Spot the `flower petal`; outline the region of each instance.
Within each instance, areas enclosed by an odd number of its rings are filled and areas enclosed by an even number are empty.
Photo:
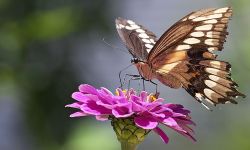
[[[79,111],[80,112],[76,112],[70,115],[70,117],[78,117],[87,116],[89,115],[83,112]]]
[[[157,127],[153,129],[154,132],[158,134],[165,143],[166,145],[169,141],[169,138],[168,137],[164,132],[163,130],[162,130],[158,127]]]
[[[109,95],[113,96],[113,93],[106,88],[105,87],[101,87],[101,91]]]
[[[132,109],[131,103],[126,103],[128,104],[119,104],[115,106],[112,110],[112,114],[116,117],[119,118],[123,117],[124,119],[124,117],[128,117],[132,115],[133,114]]]
[[[76,100],[80,102],[85,102],[91,99],[89,99],[89,98],[82,93],[80,92],[74,92],[71,97]]]
[[[139,127],[150,130],[154,129],[155,132],[161,136],[162,140],[167,144],[169,140],[166,134],[160,128],[156,127],[161,123],[171,128],[177,132],[193,140],[195,140],[193,136],[192,137],[193,131],[189,125],[195,125],[192,121],[189,115],[190,111],[184,108],[182,105],[169,103],[167,104],[163,104],[163,99],[159,98],[153,94],[150,95],[145,91],[140,92],[138,95],[135,90],[131,89],[123,91],[118,88],[115,95],[107,89],[103,88],[97,89],[92,86],[85,84],[79,85],[79,91],[72,94],[72,98],[76,100],[76,102],[65,106],[79,109],[79,111],[70,115],[70,117],[79,117],[84,116],[91,115],[95,116],[97,120],[104,121],[109,119],[109,117],[114,118],[126,118],[130,117],[133,122]]]
[[[96,89],[92,86],[87,84],[81,84],[79,87],[79,91],[84,93],[87,94],[91,94],[98,95],[98,93]]]
[[[176,130],[181,131],[183,131],[181,132],[186,131],[180,127],[176,121],[176,120],[170,117],[169,117],[165,119],[164,118],[163,124],[164,124],[170,127],[171,128],[175,129]]]
[[[132,101],[132,111],[137,112],[142,112],[148,110],[136,102],[134,101]]]
[[[86,104],[81,106],[81,110],[86,113],[88,114],[95,115],[104,115],[111,114],[111,110],[99,105],[98,105],[94,102],[90,102]]]
[[[142,101],[146,101],[147,100],[147,96],[148,96],[147,92],[143,91],[140,93],[141,102]]]
[[[123,92],[119,87],[117,90],[116,88],[117,96],[125,97],[124,93]]]
[[[155,129],[153,128],[157,127],[158,123],[155,119],[151,117],[141,116],[136,116],[134,120],[136,125],[144,129]]]
[[[64,107],[78,108],[78,109],[81,107],[81,103],[76,102],[76,103],[69,104]]]

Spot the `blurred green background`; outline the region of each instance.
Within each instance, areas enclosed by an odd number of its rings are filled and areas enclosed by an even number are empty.
[[[74,111],[63,107],[67,104],[74,101],[70,98],[72,92],[77,90],[77,86],[82,83],[87,83],[98,87],[103,86],[113,90],[119,86],[118,73],[121,69],[129,64],[131,56],[120,51],[126,51],[117,34],[114,24],[115,17],[129,18],[144,25],[159,36],[176,21],[192,11],[209,7],[221,7],[229,5],[233,7],[234,15],[229,28],[230,33],[224,50],[218,58],[231,62],[233,78],[239,83],[241,91],[249,96],[250,90],[249,86],[250,62],[250,29],[250,1],[246,0],[228,1],[220,1],[212,0],[208,1],[186,0],[182,2],[177,1],[153,0],[129,0],[125,1],[97,0],[24,0],[20,1],[8,0],[0,0],[0,135],[0,150],[116,150],[120,148],[109,122],[98,122],[93,118],[76,118],[70,119],[68,115]],[[204,150],[220,150],[224,149],[231,150],[250,150],[250,113],[248,97],[237,105],[228,105],[216,107],[213,112],[208,112],[197,103],[183,89],[175,90],[160,85],[161,96],[168,101],[182,104],[192,110],[192,116],[197,125],[195,129],[198,142],[194,143],[187,139],[168,129],[166,131],[170,137],[170,143],[166,146],[157,135],[151,133],[144,143],[140,145],[139,149],[148,150],[154,149],[161,150],[166,149],[177,150],[181,149]],[[111,47],[104,43],[103,38],[109,43],[119,48]],[[130,72],[136,73],[135,69],[131,68]]]

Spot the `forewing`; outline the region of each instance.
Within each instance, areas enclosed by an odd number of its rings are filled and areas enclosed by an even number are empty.
[[[202,53],[199,51],[207,51],[211,52],[215,50],[221,50],[225,41],[226,35],[228,34],[226,30],[229,19],[232,14],[232,10],[229,6],[224,8],[216,9],[213,8],[200,10],[196,12],[191,13],[179,21],[163,34],[157,42],[151,51],[148,57],[149,62],[155,58],[163,53],[167,54],[168,53],[175,51],[188,50],[193,52],[191,53]]]
[[[201,10],[190,14],[182,19],[173,26],[159,39],[149,55],[148,61],[156,72],[157,78],[164,84],[174,88],[177,88],[181,86],[186,89],[188,93],[195,97],[200,103],[204,99],[215,105],[219,103],[225,103],[227,102],[236,103],[236,101],[232,99],[238,96],[246,96],[235,89],[236,83],[231,78],[230,69],[231,67],[229,63],[224,61],[216,60],[216,55],[212,53],[216,50],[222,50],[227,33],[227,23],[232,14],[232,10],[229,6],[225,8]]]
[[[146,61],[148,54],[154,45],[156,41],[156,35],[142,26],[137,24],[133,21],[132,20],[128,20],[121,18],[117,18],[116,21],[116,27],[119,35],[122,40],[128,49],[131,54],[132,54],[134,58],[138,58],[141,60],[142,60]]]

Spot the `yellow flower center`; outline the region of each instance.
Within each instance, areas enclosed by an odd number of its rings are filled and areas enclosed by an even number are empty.
[[[155,101],[157,99],[155,95],[150,95],[150,99],[153,101]]]
[[[117,96],[122,96],[120,95],[118,90],[116,90],[115,93]],[[125,89],[121,91],[124,93],[125,96],[127,92],[127,90]]]
[[[147,98],[149,102],[153,102],[157,100],[159,95],[159,93],[154,93],[156,94],[151,93],[148,97],[149,98]]]

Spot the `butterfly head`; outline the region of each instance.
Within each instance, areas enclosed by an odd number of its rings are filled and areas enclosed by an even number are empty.
[[[137,58],[132,58],[131,61],[132,64],[136,64],[140,62],[142,62]]]
[[[134,64],[142,63],[146,63],[146,62],[138,58],[135,57],[131,59],[131,63]]]

